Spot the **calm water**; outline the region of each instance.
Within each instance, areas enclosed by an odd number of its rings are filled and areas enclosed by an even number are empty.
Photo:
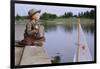
[[[46,39],[45,46],[46,49],[49,57],[52,61],[55,56],[59,56],[60,58],[60,62],[62,63],[69,62],[73,62],[74,55],[77,47],[76,45],[77,41],[77,27],[72,26],[70,27],[64,27],[60,25],[56,25],[58,26],[51,26],[47,28],[45,26],[45,32],[46,30],[45,35]],[[94,59],[94,33],[95,32],[91,31],[91,29],[87,29],[86,31],[85,27],[83,30],[85,34],[88,45],[92,56]],[[21,24],[20,25],[16,24],[15,27],[15,40],[21,40],[23,39],[23,35],[25,27],[25,25]]]

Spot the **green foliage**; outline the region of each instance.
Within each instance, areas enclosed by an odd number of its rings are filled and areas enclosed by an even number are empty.
[[[28,16],[20,16],[18,13],[15,17],[16,20],[19,20],[28,19]]]
[[[68,12],[66,13],[65,11],[64,15],[60,16],[63,18],[68,18],[73,16],[73,13],[72,12]]]
[[[91,10],[91,11],[82,12],[78,14],[78,17],[84,18],[88,18],[93,19],[95,18],[95,10]]]
[[[17,20],[18,20],[22,17],[17,14],[15,18]]]
[[[46,12],[41,15],[41,19],[47,20],[50,19],[54,19],[58,17],[56,16],[58,15],[54,14],[47,13]]]

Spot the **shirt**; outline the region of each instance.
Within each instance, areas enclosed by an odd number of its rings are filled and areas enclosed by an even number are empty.
[[[34,21],[30,21],[30,22],[26,24],[26,28],[25,32],[27,35],[31,35],[35,33],[31,30],[34,30],[32,29],[39,30],[39,23]]]

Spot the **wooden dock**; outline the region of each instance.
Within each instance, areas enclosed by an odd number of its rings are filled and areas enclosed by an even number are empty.
[[[46,51],[44,44],[45,43],[43,40],[43,46],[25,46],[21,47],[19,46],[15,46],[15,65],[18,65],[16,66],[21,65],[29,65],[42,64],[51,64],[51,62]],[[40,30],[42,34],[40,35],[44,35],[43,31],[43,29],[44,31],[43,26],[41,26]]]

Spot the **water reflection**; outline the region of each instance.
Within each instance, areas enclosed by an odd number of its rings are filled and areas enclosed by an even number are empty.
[[[94,33],[95,29],[95,25],[93,24],[89,24],[91,25],[82,25],[83,30],[88,33],[89,31],[92,35]]]
[[[43,25],[45,29],[45,32],[56,31],[58,26],[66,32],[72,32],[74,28],[75,31],[77,28],[77,24],[59,24],[61,25],[57,24],[50,24],[47,23],[43,24]],[[82,27],[85,32],[89,32],[94,33],[95,29],[95,28],[94,24],[84,25],[86,24],[81,24]]]
[[[46,42],[46,46],[45,46],[48,52],[48,54],[50,57],[51,61],[53,64],[60,63],[73,62],[73,59],[74,53],[76,50],[77,35],[77,24],[49,24],[47,25],[48,24],[44,25],[46,32],[45,30]],[[86,37],[87,41],[87,42],[89,46],[93,59],[94,57],[93,53],[94,51],[94,30],[95,32],[94,27],[94,25],[92,24],[87,25],[81,24],[82,26],[82,28],[87,38]],[[59,52],[61,54],[55,54],[55,52]]]
[[[65,32],[72,32],[74,28],[72,24],[63,24],[65,25],[61,25],[61,26]]]
[[[56,24],[52,24],[44,23],[43,25],[45,29],[45,32],[56,31],[57,27],[57,25]]]

